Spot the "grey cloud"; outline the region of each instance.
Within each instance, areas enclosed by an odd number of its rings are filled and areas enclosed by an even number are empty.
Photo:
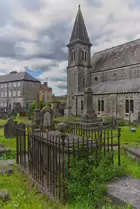
[[[0,57],[6,57],[15,58],[16,57],[15,44],[16,44],[15,40],[6,39],[4,38],[0,38]]]
[[[61,83],[63,84],[56,84],[56,87],[62,89],[66,89],[67,88],[67,84],[65,83]]]
[[[40,7],[40,0],[21,0],[21,2],[24,8],[30,11],[34,11],[37,10],[38,11]]]

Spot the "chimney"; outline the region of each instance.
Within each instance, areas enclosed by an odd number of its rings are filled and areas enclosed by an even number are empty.
[[[47,87],[48,85],[48,83],[46,82],[44,82],[44,86]]]

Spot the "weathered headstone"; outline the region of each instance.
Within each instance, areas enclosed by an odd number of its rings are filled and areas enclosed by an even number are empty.
[[[84,106],[83,113],[81,117],[83,122],[87,122],[91,123],[97,119],[97,115],[95,114],[95,110],[93,108],[93,102],[92,89],[89,87],[87,87],[84,92]]]
[[[134,120],[134,116],[132,112],[132,110],[129,115],[130,121],[132,124]]]
[[[14,120],[11,116],[11,119],[10,117],[4,127],[4,134],[5,138],[10,138],[15,137],[15,125]]]
[[[53,120],[52,122],[53,116],[53,112],[51,108],[45,107],[41,110],[41,128],[44,129],[49,129],[53,127]]]

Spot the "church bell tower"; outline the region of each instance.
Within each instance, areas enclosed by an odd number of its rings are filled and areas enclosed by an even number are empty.
[[[88,82],[88,71],[90,67],[91,69],[91,47],[92,45],[89,39],[87,31],[83,17],[80,6],[79,4],[78,10],[71,35],[70,40],[67,46],[68,48],[68,58],[67,77],[67,87],[68,91],[67,94],[69,98],[70,103],[69,105],[73,106],[72,102],[73,98],[73,94],[74,95],[84,89],[86,85]]]

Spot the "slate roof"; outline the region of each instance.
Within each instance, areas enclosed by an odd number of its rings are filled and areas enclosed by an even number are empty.
[[[80,7],[80,4],[79,6],[76,18],[74,24],[74,25],[71,36],[69,44],[70,44],[76,41],[81,41],[87,43],[91,45],[87,31],[83,17]]]
[[[132,41],[118,46],[107,49],[103,51],[98,52],[92,55],[92,64],[93,68],[92,71],[94,72],[106,70],[114,68],[117,68],[122,66],[131,65],[135,64],[140,63],[140,39],[139,39]]]
[[[134,79],[128,80],[112,81],[103,83],[99,83],[92,86],[91,87],[93,91],[94,94],[99,94],[112,93],[116,93],[133,92],[140,92],[140,78],[136,78]]]
[[[18,73],[12,73],[5,75],[0,76],[0,83],[9,82],[18,81],[23,80],[28,81],[39,82],[41,82],[30,75],[26,72],[20,72]]]

